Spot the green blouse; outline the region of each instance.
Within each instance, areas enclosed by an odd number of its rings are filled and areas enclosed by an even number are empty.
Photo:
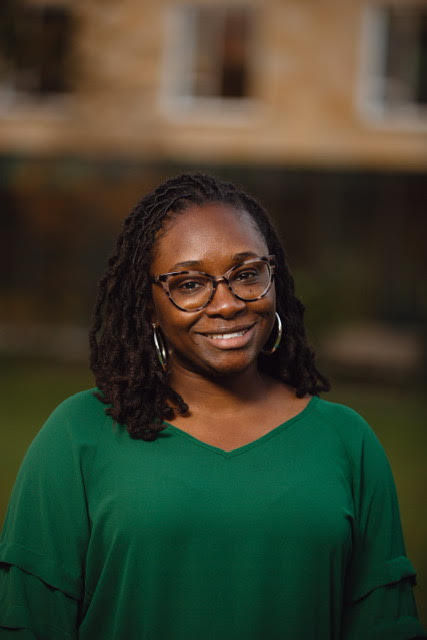
[[[333,640],[403,640],[425,636],[416,614],[412,591],[415,573],[405,554],[393,479],[383,449],[365,421],[351,409],[314,397],[302,412],[251,443],[228,452],[205,443],[169,424],[154,443],[131,439],[124,428],[105,415],[105,406],[88,390],[69,398],[54,411],[26,453],[13,491],[0,544],[0,638],[57,640],[62,639],[99,640]]]

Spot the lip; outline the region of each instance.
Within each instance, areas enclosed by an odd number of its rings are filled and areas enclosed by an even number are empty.
[[[242,348],[249,342],[252,337],[256,323],[248,325],[241,325],[234,327],[220,328],[215,331],[205,332],[198,332],[198,334],[212,345],[217,348],[226,350]],[[222,338],[217,336],[225,335],[238,334],[232,337],[226,337]]]

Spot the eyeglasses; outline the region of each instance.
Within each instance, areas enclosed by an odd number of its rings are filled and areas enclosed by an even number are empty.
[[[213,299],[218,283],[224,282],[237,299],[249,302],[263,298],[269,291],[273,280],[275,267],[273,255],[248,259],[231,268],[221,276],[214,276],[203,272],[190,270],[173,272],[158,275],[152,278],[152,283],[161,285],[172,303],[179,309],[186,312],[194,312],[205,308]]]

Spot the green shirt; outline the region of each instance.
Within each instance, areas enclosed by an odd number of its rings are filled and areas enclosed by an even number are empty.
[[[366,422],[351,409],[314,397],[302,412],[251,443],[228,452],[204,443],[169,424],[154,443],[131,439],[125,428],[114,423],[90,389],[68,399],[54,411],[28,450],[19,473],[8,510],[0,547],[0,638],[56,640],[70,638],[84,640],[306,640],[377,640],[425,637],[417,617],[411,588],[415,573],[405,554],[393,479],[383,449]]]

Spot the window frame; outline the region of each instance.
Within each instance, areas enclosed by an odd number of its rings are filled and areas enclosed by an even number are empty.
[[[19,69],[13,61],[7,69],[7,57],[5,66],[6,70],[4,77],[0,79],[0,111],[3,115],[18,116],[29,108],[31,110],[35,108],[42,113],[55,114],[60,115],[61,107],[66,107],[70,103],[73,92],[72,85],[72,77],[69,82],[70,86],[58,90],[28,89],[20,87],[19,74],[31,73],[33,69]],[[33,1],[23,4],[23,11],[34,12],[35,19],[41,22],[49,18],[43,14],[57,10],[63,11],[68,23],[68,50],[63,57],[65,68],[71,76],[73,51],[73,30],[75,21],[72,9],[68,1],[49,2],[43,3]],[[42,66],[34,65],[34,73],[39,72],[39,79],[42,83],[43,75]],[[20,20],[18,13],[14,20]]]
[[[191,75],[183,70],[192,64],[197,38],[188,16],[192,7],[203,10],[205,8],[223,10],[236,8],[245,9],[252,14],[252,33],[249,45],[247,61],[248,65],[249,85],[255,86],[257,67],[255,60],[258,46],[256,30],[257,19],[257,6],[247,2],[235,5],[223,2],[203,4],[195,3],[176,4],[167,8],[165,12],[165,45],[162,66],[158,108],[169,119],[202,125],[213,120],[221,125],[228,122],[233,125],[244,126],[260,113],[261,104],[259,98],[250,94],[244,97],[212,96],[195,95],[180,86],[180,82]]]
[[[401,6],[392,0],[385,2],[372,3],[364,7],[361,22],[360,52],[359,75],[356,96],[357,110],[364,120],[376,126],[406,129],[422,130],[427,129],[427,105],[419,104],[415,101],[402,102],[393,104],[387,103],[385,95],[387,81],[385,59],[387,52],[387,9]],[[405,9],[409,7],[427,9],[427,5],[415,0],[413,2],[402,4]]]

